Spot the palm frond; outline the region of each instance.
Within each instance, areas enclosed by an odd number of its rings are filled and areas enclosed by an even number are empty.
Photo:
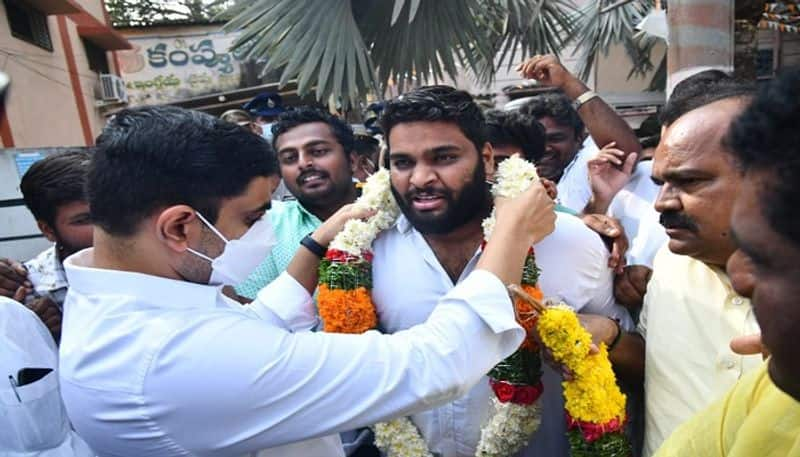
[[[376,7],[361,8],[356,16],[377,71],[377,77],[379,82],[396,81],[400,86],[416,77],[425,82],[441,80],[446,74],[454,79],[459,72],[459,67],[477,71],[479,61],[493,54],[484,32],[475,21],[475,16],[481,9],[481,2],[477,0],[395,0],[394,5],[402,4],[400,12],[396,14],[396,7],[390,17],[383,9]],[[382,3],[363,0],[362,4]]]
[[[298,79],[298,93],[305,94],[315,86],[317,99],[323,100],[333,96],[346,107],[354,105],[363,95],[376,87],[373,65],[352,13],[351,0],[258,0],[252,3],[235,5],[237,14],[223,29],[227,31],[241,30],[241,34],[233,45],[233,49],[244,53],[247,58],[267,60],[263,73],[282,68],[280,84],[284,85],[291,79]]]
[[[597,56],[599,52],[607,53],[611,46],[620,43],[624,44],[626,51],[634,65],[634,71],[630,74],[645,73],[654,67],[649,56],[654,42],[648,39],[633,39],[636,32],[635,27],[652,6],[650,0],[634,0],[623,3],[611,0],[590,1],[581,9],[573,35],[576,46],[576,53],[580,53],[580,65],[578,71],[579,77],[587,79]]]
[[[480,68],[476,79],[483,83],[490,83],[499,67],[506,65],[509,70],[518,57],[524,58],[539,54],[552,53],[558,55],[574,32],[577,7],[569,0],[486,0],[483,12],[479,17],[482,28],[486,31],[493,50],[492,59],[480,62]]]

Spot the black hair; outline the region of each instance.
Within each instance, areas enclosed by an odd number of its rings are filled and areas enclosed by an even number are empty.
[[[522,151],[526,160],[536,163],[543,157],[545,150],[545,131],[541,124],[531,116],[525,115],[519,112],[511,111],[490,110],[485,113],[486,119],[488,141],[494,146],[518,146]]]
[[[777,78],[764,86],[749,106],[731,125],[725,143],[744,171],[768,172],[770,177],[769,183],[763,190],[762,202],[763,214],[774,230],[795,243],[800,245],[800,218],[797,211],[800,206],[800,129],[797,124],[800,117],[800,67],[795,67],[779,74]]]
[[[550,117],[557,123],[563,126],[571,127],[574,131],[576,139],[581,139],[585,128],[584,124],[576,110],[574,109],[570,100],[566,95],[560,92],[554,92],[535,96],[529,101],[520,107],[519,111],[523,114],[538,120],[544,117]]]
[[[36,219],[44,222],[54,228],[58,208],[63,205],[74,202],[85,202],[87,198],[85,190],[91,157],[89,150],[74,149],[52,154],[34,163],[26,172],[21,179],[20,188],[25,204]]]
[[[379,152],[380,148],[380,143],[372,137],[357,136],[355,139],[353,150],[358,156],[364,156],[370,158],[375,154]]]
[[[755,87],[751,83],[740,81],[719,70],[707,70],[691,76],[676,85],[668,101],[659,114],[659,119],[662,125],[668,126],[684,115],[694,110],[718,101],[730,98],[751,97],[755,92]]]
[[[440,121],[455,123],[461,131],[475,146],[479,154],[488,140],[485,131],[485,120],[482,112],[469,93],[449,86],[438,85],[420,87],[402,95],[397,98],[386,103],[381,114],[380,124],[384,134],[384,138],[388,146],[391,129],[398,124],[421,121],[431,122]]]
[[[190,205],[213,223],[217,220],[221,200],[241,195],[254,177],[278,175],[275,156],[266,140],[235,124],[224,121],[204,113],[168,106],[153,106],[123,110],[114,115],[97,140],[97,150],[92,161],[88,189],[91,216],[94,223],[112,235],[127,236],[134,234],[142,221],[157,207],[180,204]]]
[[[320,122],[328,124],[332,132],[348,157],[350,152],[352,152],[354,147],[354,135],[351,126],[341,119],[319,108],[308,106],[302,106],[291,110],[281,113],[271,127],[273,148],[276,148],[277,141],[280,135],[291,129],[304,124]]]

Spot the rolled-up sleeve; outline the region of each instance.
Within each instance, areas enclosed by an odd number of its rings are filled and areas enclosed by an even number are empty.
[[[239,313],[229,313],[177,334],[165,345],[154,360],[148,373],[144,395],[145,411],[153,404],[152,416],[161,428],[172,431],[177,442],[188,451],[215,449],[215,455],[234,455],[349,430],[434,407],[461,396],[480,380],[490,368],[517,349],[524,337],[524,330],[516,323],[511,301],[502,282],[490,272],[476,270],[442,298],[428,320],[423,324],[387,336],[374,330],[360,335],[301,332],[293,333]],[[274,302],[269,307],[277,314]]]

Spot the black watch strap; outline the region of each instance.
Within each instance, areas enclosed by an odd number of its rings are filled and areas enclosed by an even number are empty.
[[[303,238],[299,243],[306,248],[318,257],[322,258],[325,256],[327,249],[321,245],[315,240],[309,234]]]

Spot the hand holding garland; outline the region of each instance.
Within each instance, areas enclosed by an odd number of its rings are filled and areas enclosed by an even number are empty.
[[[327,247],[348,221],[364,219],[374,215],[375,210],[356,206],[353,203],[342,207],[328,219],[309,236],[322,247]],[[318,275],[319,257],[306,248],[300,248],[295,255],[287,268],[288,273],[312,294],[317,287]]]
[[[539,182],[533,182],[525,192],[514,198],[497,197],[495,201],[496,221],[492,233],[478,263],[477,268],[492,271],[506,284],[519,282],[520,273],[530,246],[540,241],[554,230],[556,217],[553,202],[544,186]]]

